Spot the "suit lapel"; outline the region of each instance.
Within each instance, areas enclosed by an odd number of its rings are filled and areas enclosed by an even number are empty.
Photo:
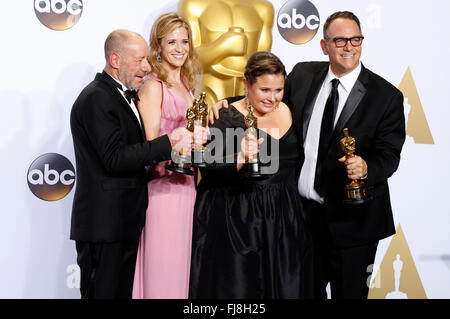
[[[135,104],[138,112],[140,123],[142,123],[142,125],[141,125],[138,123],[140,127],[143,134],[144,139],[146,139],[146,134],[143,120],[139,111],[139,103],[138,101],[134,101]]]
[[[353,114],[360,104],[360,103],[367,91],[366,86],[362,83],[366,83],[367,74],[365,69],[362,65],[361,73],[358,78],[350,93],[342,111],[336,124],[333,136],[340,136],[340,133],[346,125],[348,120]]]
[[[362,84],[359,80],[357,80],[346,102],[335,127],[335,132],[341,132],[347,122],[359,105],[364,95],[366,94],[367,90]]]
[[[310,83],[310,85],[307,91],[307,98],[305,103],[305,107],[303,111],[303,121],[302,125],[303,131],[302,130],[303,141],[305,140],[309,124],[313,110],[317,95],[326,76],[328,69],[328,63],[322,69],[315,73]]]
[[[145,132],[135,114],[128,103],[124,98],[120,92],[118,91],[118,87],[116,82],[105,71],[104,70],[102,74],[97,74],[100,76],[99,79],[107,83],[108,85],[111,89],[113,93],[117,98],[117,99],[128,114],[139,128],[141,133],[144,140],[146,140]],[[142,123],[142,119],[138,110],[139,117]],[[136,107],[139,106],[135,102]]]

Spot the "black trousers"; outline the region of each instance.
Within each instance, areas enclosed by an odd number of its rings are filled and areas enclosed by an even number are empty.
[[[369,267],[374,264],[378,241],[358,246],[344,247],[336,247],[333,243],[330,231],[329,230],[324,205],[303,198],[302,201],[307,215],[308,225],[312,233],[313,242],[314,276],[314,298],[319,299],[327,299],[326,287],[330,283],[331,299],[367,299],[371,274],[373,267]]]
[[[78,255],[77,262],[80,267],[81,271],[80,290],[82,299],[131,299],[136,260],[139,240],[108,243],[97,243],[76,241],[76,248]]]

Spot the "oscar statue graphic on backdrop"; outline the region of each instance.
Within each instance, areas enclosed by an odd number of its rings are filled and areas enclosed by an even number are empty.
[[[393,236],[381,262],[374,275],[375,281],[370,287],[368,299],[406,299],[426,299],[427,297],[423,284],[405,235],[400,224],[396,227],[396,234]]]
[[[393,263],[394,275],[395,290],[391,292],[390,292],[386,295],[386,299],[408,299],[407,294],[403,292],[399,291],[401,274],[401,271],[403,267],[403,262],[400,258],[400,254],[397,254],[395,259]]]
[[[434,144],[434,140],[432,134],[427,118],[424,107],[422,105],[418,90],[415,83],[410,67],[408,67],[402,80],[398,88],[404,94],[406,107],[409,111],[405,114],[406,124],[406,134],[413,139],[416,144]]]
[[[274,17],[274,10],[270,1],[262,0],[179,0],[179,13],[189,21],[193,32],[193,41],[203,68],[202,91],[207,92],[207,105],[212,105],[218,100],[230,96],[243,95],[243,84],[242,80],[245,67],[248,57],[257,51],[270,51],[272,42],[272,29]]]

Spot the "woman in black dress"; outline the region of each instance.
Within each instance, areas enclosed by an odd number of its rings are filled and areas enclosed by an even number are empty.
[[[246,98],[235,102],[227,109],[220,109],[219,117],[210,130],[219,129],[223,134],[223,148],[215,146],[215,158],[219,153],[227,162],[201,170],[202,179],[198,187],[194,213],[193,240],[189,297],[195,298],[307,298],[311,296],[312,263],[310,237],[305,227],[304,215],[297,187],[299,168],[299,147],[289,108],[282,101],[286,73],[282,62],[274,55],[268,52],[257,52],[249,58],[244,75]],[[271,165],[279,164],[278,169],[266,179],[257,181],[244,178],[239,174],[244,160],[256,153],[260,142],[259,150],[266,150],[267,160],[260,151],[261,161],[271,160]],[[244,119],[248,112],[249,105],[253,106],[258,125],[259,142],[252,138],[233,135],[229,128],[246,128]]]

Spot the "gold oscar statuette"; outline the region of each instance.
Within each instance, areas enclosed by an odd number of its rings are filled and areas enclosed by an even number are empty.
[[[261,169],[261,163],[258,154],[254,156],[249,158],[243,166],[241,170],[240,169],[240,174],[246,178],[251,179],[263,179],[269,176],[262,174]],[[253,105],[247,105],[248,112],[244,119],[247,130],[247,135],[252,136],[258,139],[257,123],[257,119],[253,112],[254,110]]]
[[[176,154],[175,159],[170,162],[170,164],[166,165],[166,169],[172,171],[188,175],[194,175],[192,168],[191,156],[190,152],[188,153],[185,149]],[[192,106],[187,109],[186,113],[186,117],[187,121],[186,128],[189,131],[193,133],[194,131],[195,124],[194,122],[196,118],[196,111],[199,103],[199,99],[195,99]]]
[[[194,103],[195,107],[195,117],[194,122],[195,126],[200,126],[206,129],[208,122],[208,105],[205,101],[206,96],[206,92],[202,92],[197,100],[199,102]],[[197,167],[206,167],[207,163],[205,159],[205,155],[206,149],[202,144],[194,144],[194,148],[192,151],[192,166]]]
[[[364,181],[358,180],[352,180],[350,183],[345,185],[346,200],[345,198],[343,203],[350,204],[361,204],[366,202],[369,200],[366,193],[366,189]],[[356,138],[349,136],[349,132],[348,128],[344,128],[344,137],[340,141],[341,147],[345,154],[345,157],[348,159],[355,156],[356,146]]]

